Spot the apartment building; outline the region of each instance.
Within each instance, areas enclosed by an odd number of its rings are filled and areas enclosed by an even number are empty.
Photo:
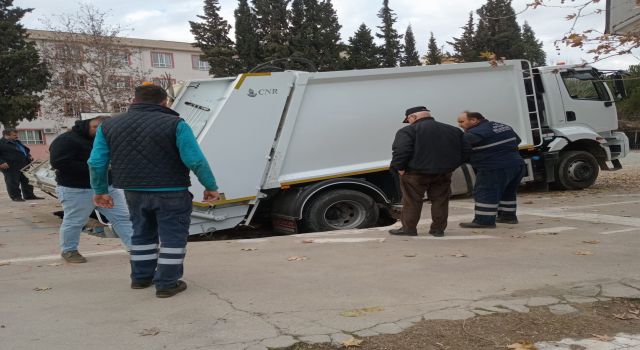
[[[127,48],[128,54],[122,57],[130,67],[145,73],[144,80],[152,81],[158,84],[164,84],[168,76],[174,85],[188,80],[208,78],[209,64],[201,59],[201,51],[189,43],[168,41],[131,38],[119,38],[120,45]],[[116,85],[123,89],[123,100],[112,103],[108,111],[88,107],[78,108],[65,107],[63,111],[52,107],[52,102],[46,98],[42,101],[37,119],[20,123],[17,128],[21,141],[31,148],[34,159],[48,159],[48,146],[58,135],[70,129],[82,113],[111,113],[124,111],[129,103],[128,99],[133,89],[133,78],[122,75]],[[56,48],[66,36],[56,32],[37,30],[28,30],[29,38],[34,41],[41,50],[49,48]],[[66,88],[81,89],[86,86],[81,81],[72,86],[67,83],[57,85]]]

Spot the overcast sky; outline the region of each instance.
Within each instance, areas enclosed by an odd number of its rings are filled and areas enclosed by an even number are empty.
[[[118,1],[117,7],[114,0],[92,0],[87,2],[110,14],[110,20],[129,29],[124,32],[124,36],[151,39],[193,42],[188,20],[197,20],[197,15],[202,13],[203,0],[138,0]],[[486,2],[482,0],[390,0],[390,6],[395,12],[398,18],[396,29],[403,34],[410,23],[418,40],[418,49],[421,55],[425,54],[429,33],[433,32],[439,45],[446,45],[446,41],[461,34],[461,27],[465,25],[470,11],[474,11]],[[539,40],[543,41],[549,65],[563,60],[568,63],[580,63],[582,59],[591,59],[584,51],[562,47],[558,52],[554,46],[554,41],[561,38],[571,25],[564,17],[574,11],[566,8],[548,8],[528,9],[517,17],[520,25],[526,20],[531,25]],[[380,24],[377,15],[383,0],[333,0],[342,27],[342,38],[346,42],[362,22],[373,29]],[[34,8],[33,12],[25,16],[23,22],[28,28],[44,29],[42,20],[57,14],[75,12],[80,2],[73,0],[15,0],[13,5],[26,8]],[[631,64],[639,64],[638,59],[632,56],[612,58],[597,64],[599,68],[624,69]],[[580,23],[586,29],[604,30],[605,18],[604,13],[583,18]],[[233,25],[233,12],[237,5],[237,0],[220,0],[222,16]],[[517,13],[523,11],[532,0],[513,0],[513,6]],[[549,5],[559,5],[561,0],[546,0]],[[599,6],[605,6],[603,0]],[[576,0],[573,4],[583,2]]]

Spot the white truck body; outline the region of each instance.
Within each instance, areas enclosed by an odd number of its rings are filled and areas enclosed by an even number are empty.
[[[576,67],[556,67],[532,69],[526,61],[513,60],[492,68],[487,62],[449,65],[313,73],[290,71],[274,73],[243,74],[236,78],[190,81],[172,105],[192,127],[213,170],[225,199],[211,207],[196,203],[191,234],[208,233],[250,223],[260,206],[267,207],[271,216],[292,222],[303,221],[306,208],[319,193],[336,188],[360,189],[376,200],[380,207],[389,207],[394,199],[384,181],[366,178],[387,173],[391,157],[391,145],[397,130],[402,127],[403,113],[406,108],[418,105],[427,105],[436,120],[455,125],[457,116],[464,110],[480,111],[489,119],[511,125],[522,139],[521,149],[530,151],[528,182],[536,179],[536,172],[553,177],[552,173],[540,159],[550,143],[555,153],[578,142],[594,142],[588,147],[597,147],[603,151],[598,160],[602,163],[624,157],[629,150],[625,134],[611,132],[617,128],[617,118],[611,95],[604,83],[598,92],[609,94],[606,99],[589,100],[572,98],[564,86],[561,71],[575,72]],[[454,192],[466,192],[474,176],[459,171],[453,183]],[[193,176],[193,192],[197,197],[204,189]],[[566,117],[569,111],[580,117],[577,121]],[[286,228],[298,231],[295,225],[285,224]],[[611,151],[609,144],[617,146]]]
[[[208,234],[262,220],[271,220],[277,230],[285,232],[316,231],[390,224],[399,199],[397,180],[388,169],[391,158],[391,145],[397,130],[403,127],[404,110],[410,106],[427,105],[436,120],[455,125],[457,116],[464,110],[482,112],[488,119],[510,124],[522,139],[521,152],[528,166],[528,173],[523,181],[554,185],[566,189],[586,188],[594,182],[600,169],[608,170],[621,168],[619,160],[629,152],[629,143],[624,133],[614,132],[618,126],[614,97],[598,72],[590,67],[568,66],[531,68],[527,61],[513,60],[493,66],[486,62],[462,64],[314,73],[291,71],[272,73],[243,74],[235,78],[188,81],[172,105],[192,128],[214,172],[224,199],[212,205],[195,202],[190,234]],[[471,167],[465,164],[454,173],[452,188],[453,194],[470,193],[475,178]],[[41,187],[51,194],[55,184],[52,170],[46,165],[32,167],[30,173]],[[192,174],[192,191],[198,200],[204,189]]]

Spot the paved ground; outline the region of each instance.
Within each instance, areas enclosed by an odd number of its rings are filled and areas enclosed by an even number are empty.
[[[640,187],[616,182],[615,176],[634,180],[640,176],[640,154],[635,153],[623,163],[627,168],[619,175],[605,174],[593,189],[577,192],[525,193],[519,198],[521,224],[514,226],[501,225],[496,230],[464,230],[457,227],[459,221],[471,219],[472,200],[459,198],[452,203],[450,226],[444,239],[425,237],[405,238],[388,236],[385,228],[368,230],[244,240],[190,243],[185,276],[190,289],[171,299],[156,299],[152,290],[129,290],[128,259],[117,240],[83,236],[80,249],[90,262],[73,266],[60,261],[57,246],[59,220],[50,214],[56,205],[55,200],[21,203],[9,202],[5,193],[0,195],[0,349],[264,349],[290,346],[298,341],[339,343],[351,337],[399,332],[422,319],[459,319],[489,312],[526,312],[529,306],[546,305],[559,312],[570,312],[565,302],[586,302],[609,297],[640,297],[640,278],[638,252],[640,241]]]

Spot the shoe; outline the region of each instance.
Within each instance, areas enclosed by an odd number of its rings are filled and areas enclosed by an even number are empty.
[[[444,232],[443,230],[439,230],[431,229],[430,231],[429,229],[429,234],[435,237],[444,237]]]
[[[131,284],[131,288],[134,289],[144,289],[150,287],[152,284],[153,286],[153,280],[144,280],[140,281],[132,281]]]
[[[496,220],[497,223],[512,224],[518,224],[519,222],[517,218],[518,217],[497,217]]]
[[[13,199],[12,200],[12,201],[17,202],[22,202],[26,201],[22,198],[15,198]]]
[[[28,200],[42,200],[46,199],[42,197],[33,196],[31,197],[26,197],[23,199]]]
[[[463,228],[484,228],[489,229],[496,228],[496,226],[495,224],[491,225],[485,225],[474,222],[471,222],[467,223],[460,223],[459,226]]]
[[[179,280],[173,288],[162,290],[157,290],[156,293],[156,297],[161,298],[168,298],[173,296],[187,289],[187,284],[183,281]]]
[[[388,231],[390,234],[395,235],[412,236],[416,236],[418,235],[417,232],[405,232],[403,228],[399,228],[401,229],[392,229]]]
[[[71,251],[65,252],[61,254],[62,258],[69,263],[86,263],[87,260],[76,250]]]

